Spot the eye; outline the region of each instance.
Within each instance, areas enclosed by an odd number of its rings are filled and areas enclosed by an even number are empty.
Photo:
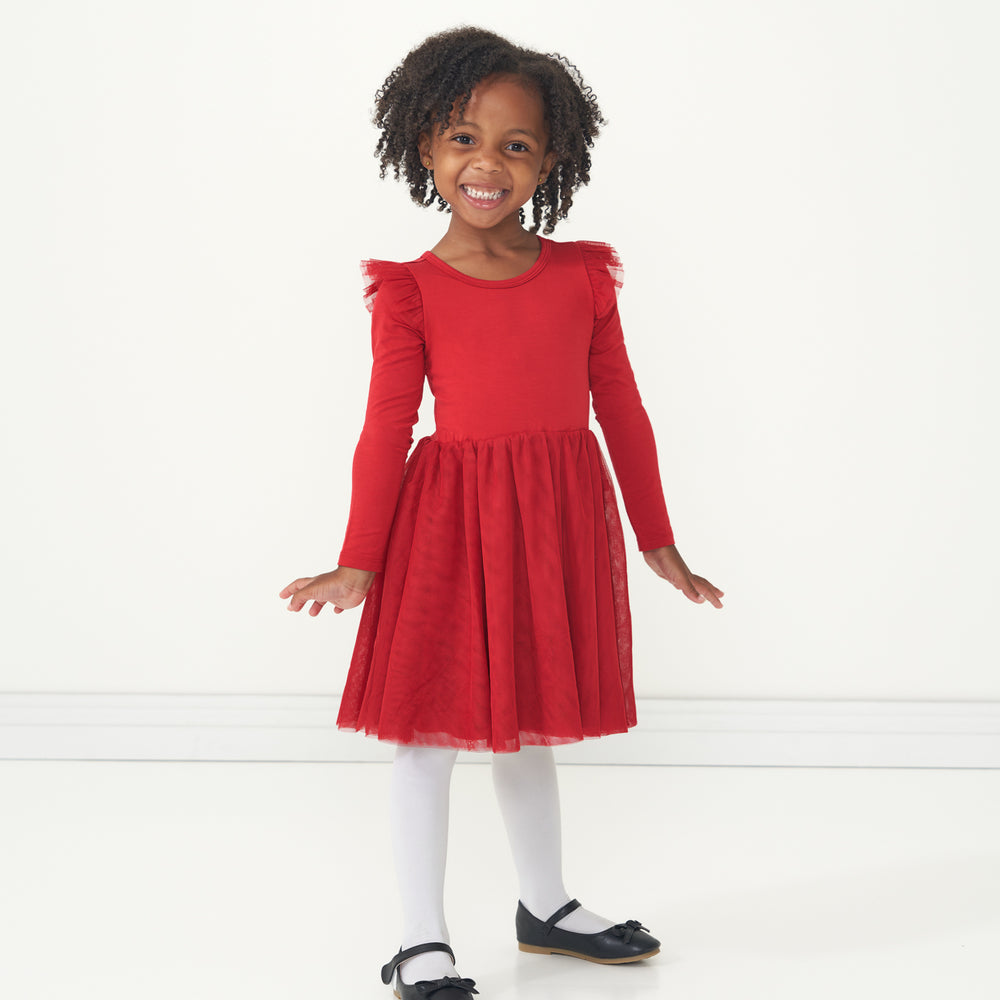
[[[468,134],[459,134],[452,136],[450,141],[465,145],[470,145],[473,143],[473,139]]]
[[[522,142],[516,141],[508,144],[508,149],[514,152],[528,152],[530,151],[527,145]]]

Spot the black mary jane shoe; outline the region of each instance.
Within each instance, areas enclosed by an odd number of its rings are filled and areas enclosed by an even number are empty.
[[[585,934],[568,931],[555,926],[558,921],[582,905],[574,899],[559,909],[544,921],[537,918],[519,901],[516,919],[516,931],[520,950],[529,953],[566,955],[601,964],[624,964],[649,958],[659,953],[660,941],[648,934],[638,921],[631,920],[594,934]]]
[[[449,945],[440,941],[417,945],[401,951],[381,969],[381,977],[384,984],[389,985],[395,972],[396,979],[394,994],[400,1000],[468,1000],[474,994],[478,994],[474,980],[455,977],[446,977],[434,980],[423,980],[411,985],[402,982],[398,967],[404,961],[419,954],[435,951],[446,952],[454,964],[455,956]]]

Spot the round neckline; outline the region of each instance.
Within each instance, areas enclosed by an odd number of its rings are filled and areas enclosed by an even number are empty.
[[[497,288],[516,286],[531,280],[547,264],[551,251],[551,241],[539,235],[540,251],[538,257],[530,268],[518,275],[504,279],[488,279],[478,278],[464,273],[447,263],[431,251],[425,251],[420,259],[426,260],[445,273],[464,282],[478,287]]]

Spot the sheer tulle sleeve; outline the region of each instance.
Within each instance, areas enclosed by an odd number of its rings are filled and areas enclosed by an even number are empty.
[[[590,384],[595,416],[602,429],[627,513],[641,552],[675,543],[663,495],[653,431],[638,390],[626,350],[617,305],[617,295],[624,279],[621,262],[614,248],[602,243],[580,243],[593,290],[594,304],[594,324],[589,363]]]
[[[413,441],[412,433],[422,396],[425,368],[422,301],[416,281],[406,264],[366,260],[362,265],[365,303],[370,312],[373,361],[365,421],[353,459],[351,504],[345,538],[338,562],[342,566],[379,572],[383,570],[388,539],[400,490],[406,458]]]

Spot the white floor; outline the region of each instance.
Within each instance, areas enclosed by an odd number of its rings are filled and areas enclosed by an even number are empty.
[[[590,908],[618,920],[641,919],[664,943],[660,957],[634,966],[602,967],[567,958],[521,954],[512,937],[516,887],[486,766],[464,764],[454,774],[448,900],[452,939],[462,974],[477,979],[482,1000],[669,997],[673,1000],[876,998],[883,1000],[996,1000],[1000,995],[1000,770],[563,767],[562,772],[567,887]],[[387,764],[0,761],[0,996],[12,1000],[327,1000],[391,997],[377,970],[396,950],[398,928],[386,822]]]

